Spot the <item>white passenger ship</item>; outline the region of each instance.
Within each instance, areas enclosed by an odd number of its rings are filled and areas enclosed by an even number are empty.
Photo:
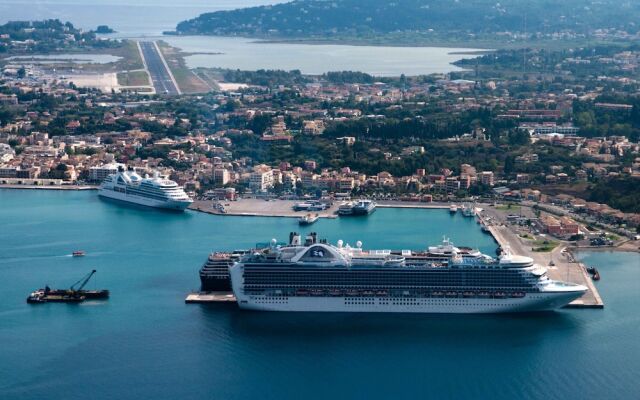
[[[550,280],[546,275],[546,269],[534,264],[531,258],[504,253],[498,260],[488,256],[469,258],[454,254],[448,262],[408,264],[402,255],[371,251],[366,252],[350,248],[339,241],[337,246],[317,241],[315,234],[308,236],[303,245],[298,234],[292,234],[288,246],[276,246],[274,240],[269,248],[247,254],[230,267],[232,288],[240,307],[245,309],[279,311],[454,313],[494,313],[556,310],[583,295],[588,288],[581,285]]]
[[[193,201],[176,182],[158,176],[157,174],[151,178],[147,177],[143,178],[135,172],[131,171],[119,171],[118,173],[108,176],[102,183],[99,190],[99,195],[103,197],[150,207],[182,211],[186,209]]]

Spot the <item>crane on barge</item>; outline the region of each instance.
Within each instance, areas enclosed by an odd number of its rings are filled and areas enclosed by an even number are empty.
[[[84,290],[84,288],[97,271],[95,269],[73,284],[71,285],[69,289],[51,289],[48,285],[43,289],[39,289],[31,293],[27,299],[27,303],[65,302],[68,303],[78,303],[88,299],[108,299],[110,294],[108,290]]]

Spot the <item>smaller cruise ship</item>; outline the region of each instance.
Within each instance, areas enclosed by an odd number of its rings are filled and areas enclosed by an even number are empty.
[[[193,201],[177,183],[173,181],[160,176],[156,173],[152,178],[145,176],[144,178],[133,171],[126,171],[122,170],[117,173],[109,176],[102,182],[98,194],[103,197],[121,201],[145,206],[165,209],[182,211],[186,209]]]
[[[231,284],[229,274],[229,267],[235,262],[239,260],[241,256],[247,253],[247,251],[239,250],[241,251],[227,252],[214,252],[209,255],[199,272],[201,283],[201,292],[216,292],[220,291],[225,292],[231,291]]]
[[[374,201],[370,200],[360,200],[353,206],[352,213],[354,215],[367,215],[373,213],[376,209],[377,205]]]

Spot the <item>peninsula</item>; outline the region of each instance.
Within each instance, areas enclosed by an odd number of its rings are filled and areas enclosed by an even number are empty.
[[[399,2],[390,2],[383,0],[368,0],[365,7],[359,0],[337,0],[332,2],[313,0],[299,0],[288,3],[207,13],[178,24],[174,33],[184,35],[205,35],[244,36],[283,40],[341,41],[406,45],[417,45],[435,43],[493,43],[498,47],[510,46],[519,42],[547,43],[552,42],[575,43],[599,35],[600,39],[619,39],[622,32],[626,34],[638,32],[635,22],[640,14],[640,5],[628,2],[623,8],[614,0],[595,2],[584,0],[569,0],[562,2],[524,2],[516,0],[507,0],[498,2],[487,0],[463,1],[410,0]]]

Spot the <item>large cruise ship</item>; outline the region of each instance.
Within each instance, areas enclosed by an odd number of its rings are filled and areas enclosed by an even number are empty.
[[[99,190],[99,195],[103,197],[145,206],[174,210],[183,211],[193,202],[180,186],[174,181],[160,177],[157,174],[151,178],[147,177],[143,178],[134,171],[119,171],[118,173],[108,176],[102,183]]]
[[[301,236],[291,233],[289,245],[277,246],[274,239],[271,247],[246,254],[230,267],[232,288],[240,307],[245,309],[279,311],[376,312],[451,313],[492,313],[554,310],[563,306],[584,294],[587,288],[581,285],[551,280],[546,276],[546,269],[534,264],[531,258],[513,255],[507,251],[497,259],[484,255],[480,257],[462,257],[454,253],[448,262],[407,263],[404,256],[385,252],[367,252],[360,250],[361,243],[354,249],[339,242],[335,247],[323,241],[318,242],[315,234],[310,234],[301,244]]]

